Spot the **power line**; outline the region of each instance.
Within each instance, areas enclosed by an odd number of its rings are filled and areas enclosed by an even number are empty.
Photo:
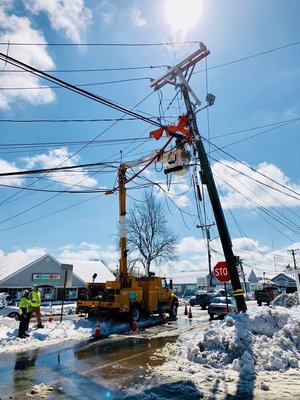
[[[52,73],[67,73],[88,72],[107,72],[122,71],[133,70],[152,69],[156,69],[169,68],[169,66],[167,65],[158,65],[156,66],[145,66],[129,67],[107,68],[103,68],[81,69],[72,69],[50,70],[42,70],[43,72]],[[25,71],[15,70],[9,69],[4,72],[7,73],[27,73],[27,71]]]
[[[147,80],[149,81],[153,78],[149,77],[143,77],[139,78],[134,78],[119,80],[112,81],[98,82],[88,83],[78,84],[74,84],[76,87],[80,87],[97,86],[109,84],[124,83],[136,81]],[[45,86],[25,87],[1,87],[0,90],[3,91],[24,90],[35,90],[56,89],[60,89],[64,88],[63,86],[59,85],[57,86]]]
[[[66,123],[73,122],[77,123],[88,122],[112,122],[119,121],[117,122],[128,121],[137,121],[137,118],[133,117],[125,117],[121,120],[118,118],[103,118],[81,119],[0,119],[0,123],[54,123]],[[154,120],[159,120],[159,117],[155,116],[151,117],[148,117],[149,119]],[[164,118],[173,119],[177,117],[171,116],[167,116]]]
[[[300,195],[299,193],[288,187],[280,183],[268,176],[258,171],[254,168],[233,156],[228,153],[221,148],[209,141],[203,137],[202,139],[207,142],[208,142],[219,151],[225,154],[229,157],[233,159],[239,163],[245,166],[254,172],[268,179],[276,184],[281,187],[297,195],[297,200]]]
[[[209,67],[208,70],[216,69],[222,67],[236,63],[247,60],[253,58],[257,57],[274,52],[300,44],[300,40],[296,42],[292,43],[282,46],[272,49],[257,53],[241,58],[231,61],[226,62],[215,66]],[[205,70],[201,70],[194,73],[196,74],[207,71]]]
[[[133,111],[115,103],[103,97],[87,91],[60,79],[57,78],[29,65],[11,57],[4,54],[0,52],[0,60],[15,66],[23,70],[25,70],[37,76],[46,80],[57,84],[62,87],[88,98],[104,105],[111,108],[131,116],[155,126],[162,127],[161,124]]]
[[[279,122],[277,122],[269,124],[257,126],[236,131],[227,133],[226,134],[211,136],[210,139],[214,139],[228,136],[246,132],[250,131],[264,128],[276,125],[283,125],[283,126],[288,123],[296,122],[296,121],[300,120],[300,117],[297,117],[292,119]],[[270,130],[266,131],[267,132]],[[264,133],[266,132],[261,132]],[[1,123],[1,119],[0,121]]]
[[[13,42],[9,42],[9,46],[45,46],[43,47],[50,46],[64,46],[68,47],[81,46],[92,46],[115,47],[135,47],[168,46],[188,44],[199,44],[199,41],[178,41],[176,42],[171,42],[149,43],[95,43],[43,43]],[[8,45],[8,42],[0,42],[0,45]]]

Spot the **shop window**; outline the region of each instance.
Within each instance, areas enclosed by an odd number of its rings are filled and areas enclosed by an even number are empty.
[[[66,291],[66,299],[69,300],[76,300],[78,297],[78,290],[75,288],[67,288]]]

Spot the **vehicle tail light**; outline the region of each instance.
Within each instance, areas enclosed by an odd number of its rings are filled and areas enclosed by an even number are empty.
[[[228,313],[232,311],[230,307],[227,306],[226,310]]]

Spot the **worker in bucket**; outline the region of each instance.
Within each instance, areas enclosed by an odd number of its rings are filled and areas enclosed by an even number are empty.
[[[44,327],[43,323],[42,325],[40,308],[41,302],[41,294],[39,290],[37,285],[34,285],[30,294],[30,298],[32,305],[32,310],[36,317],[38,325],[37,324],[37,328],[44,328]]]
[[[18,337],[22,339],[23,339],[29,336],[30,335],[26,332],[28,331],[29,323],[31,315],[31,308],[32,310],[31,302],[29,298],[29,292],[28,290],[24,290],[19,305],[20,312],[19,310],[20,317],[19,320],[20,321],[19,326],[19,332]]]

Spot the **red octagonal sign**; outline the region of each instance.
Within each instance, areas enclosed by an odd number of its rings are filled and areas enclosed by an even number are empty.
[[[220,282],[226,282],[230,281],[230,277],[226,261],[221,261],[216,264],[214,268],[214,275],[216,279]]]

